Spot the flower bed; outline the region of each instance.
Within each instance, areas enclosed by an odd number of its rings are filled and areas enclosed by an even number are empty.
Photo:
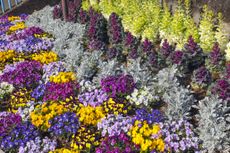
[[[22,153],[31,152],[67,153],[88,152],[104,153],[163,152],[223,152],[229,150],[229,124],[230,78],[229,67],[219,43],[211,43],[212,52],[206,53],[192,37],[188,37],[181,50],[171,45],[171,41],[164,40],[161,46],[147,37],[143,40],[126,31],[121,20],[128,19],[127,15],[120,18],[116,13],[120,11],[114,6],[114,13],[108,15],[108,21],[100,12],[96,11],[96,2],[94,8],[87,11],[81,9],[78,14],[70,14],[68,19],[85,24],[85,33],[80,44],[84,50],[77,64],[71,60],[63,60],[55,51],[55,37],[36,26],[28,27],[25,23],[28,17],[24,15],[13,17],[3,16],[0,20],[0,57],[1,61],[0,70],[0,148],[6,152],[18,152]],[[58,7],[54,7],[55,18],[61,17],[61,12]],[[141,32],[137,27],[131,27],[134,32]],[[149,18],[144,16],[145,20]]]

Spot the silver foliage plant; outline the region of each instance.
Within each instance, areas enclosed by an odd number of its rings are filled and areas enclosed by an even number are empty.
[[[153,81],[153,74],[149,71],[147,67],[146,67],[141,63],[141,59],[139,58],[135,60],[130,59],[129,63],[125,70],[125,73],[129,74],[133,76],[134,80],[137,84],[138,88],[146,86],[148,86],[146,87],[150,86]]]
[[[166,115],[168,119],[176,119],[189,118],[189,111],[191,110],[192,106],[196,101],[190,90],[188,88],[181,86],[177,78],[177,77],[182,76],[179,72],[176,66],[174,64],[174,66],[162,69],[156,76],[155,80],[153,84],[153,88],[156,88],[157,94],[155,93],[157,95],[161,95],[162,101],[166,102],[167,106],[165,111],[165,115]]]
[[[111,59],[113,60],[105,61],[99,61],[98,68],[99,66],[99,69],[97,75],[95,76],[93,81],[98,84],[100,84],[101,79],[105,78],[105,77],[113,75],[117,75],[123,73],[124,69],[124,66],[120,64],[117,60],[118,59]]]
[[[91,53],[85,53],[81,61],[81,63],[77,70],[76,69],[77,73],[77,77],[79,82],[81,82],[83,80],[92,80],[95,75],[96,74],[98,70],[98,66],[100,58],[102,54],[102,52],[100,51],[95,51]]]
[[[199,114],[197,115],[196,116],[199,121],[199,125],[197,129],[200,138],[203,142],[204,153],[205,152],[211,153],[218,152],[229,153],[230,151],[230,108],[227,103],[227,101],[223,101],[219,99],[218,98],[218,97],[214,95],[211,95],[198,102],[200,103],[195,107],[199,109]]]

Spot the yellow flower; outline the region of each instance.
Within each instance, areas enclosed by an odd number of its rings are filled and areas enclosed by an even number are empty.
[[[65,83],[70,82],[76,80],[75,74],[72,72],[59,72],[58,75],[52,76],[50,76],[50,82],[59,83]]]
[[[98,106],[97,107],[87,106],[81,106],[79,111],[77,113],[78,117],[79,115],[79,119],[82,123],[83,121],[83,124],[88,125],[96,125],[105,115],[103,111],[102,107]]]
[[[25,28],[26,28],[25,23],[23,22],[17,22],[17,23],[9,28],[9,31],[14,31],[21,30]]]
[[[20,17],[18,16],[11,16],[7,18],[9,19],[7,20],[11,21],[20,20]]]
[[[52,102],[52,101],[48,103],[44,103],[40,105],[36,106],[36,108],[30,114],[31,121],[33,125],[34,125],[42,130],[46,131],[50,126],[49,121],[51,119],[56,116],[64,113],[68,111],[68,109],[63,106],[65,105],[62,105],[57,102]]]
[[[128,133],[129,136],[131,136],[132,140],[136,145],[140,145],[141,151],[143,152],[152,151],[150,150],[155,150],[159,152],[163,152],[164,150],[164,142],[159,133],[160,132],[160,128],[159,125],[155,124],[154,125],[150,125],[145,121],[141,122],[141,121],[136,120],[133,126]],[[152,137],[153,135],[157,137]]]
[[[35,60],[43,64],[48,64],[52,62],[54,62],[58,60],[58,56],[55,52],[51,51],[47,52],[36,53],[32,55],[30,56],[32,56],[32,60]]]

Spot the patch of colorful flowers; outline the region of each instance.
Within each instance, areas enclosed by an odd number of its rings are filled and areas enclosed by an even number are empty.
[[[4,16],[0,18],[0,149],[5,152],[16,153],[84,153],[144,153],[191,152],[200,153],[209,150],[213,152],[228,152],[230,147],[229,119],[230,83],[230,65],[224,51],[228,54],[230,46],[225,43],[221,34],[221,25],[216,25],[218,30],[214,31],[213,23],[208,22],[215,16],[205,7],[199,27],[195,25],[189,12],[189,1],[185,0],[184,4],[180,1],[178,9],[172,15],[165,3],[162,8],[157,0],[109,1],[105,0],[95,1],[82,0],[82,3],[74,0],[67,3],[69,10],[66,21],[71,21],[73,25],[78,24],[84,24],[84,30],[81,41],[72,43],[81,46],[69,52],[72,55],[67,55],[66,51],[73,45],[67,41],[76,38],[75,34],[70,32],[61,47],[57,47],[60,40],[54,39],[55,33],[48,33],[37,25],[27,26],[30,19],[27,15],[15,16]],[[63,18],[61,5],[53,7],[53,19]],[[65,21],[57,20],[63,25],[67,25]],[[218,24],[223,23],[218,15]],[[55,50],[62,48],[63,52]]]

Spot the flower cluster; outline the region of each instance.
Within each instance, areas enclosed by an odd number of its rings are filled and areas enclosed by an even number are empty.
[[[169,152],[183,152],[196,151],[200,151],[200,141],[193,130],[193,127],[188,121],[181,119],[176,121],[164,122],[161,126],[162,131],[162,135],[164,138],[165,146],[165,150]]]
[[[26,27],[24,22],[16,22],[16,24],[11,26],[10,28],[9,26],[9,31],[12,32],[23,29]]]
[[[150,113],[147,109],[141,108],[142,109],[137,109],[135,113],[135,116],[133,118],[134,122],[136,120],[143,121],[141,122],[145,121],[149,124],[158,123],[163,121],[164,119],[163,113],[158,110],[151,110]]]
[[[49,129],[51,125],[48,121],[58,115],[63,114],[61,113],[67,112],[67,109],[62,105],[57,102],[51,102],[47,103],[44,103],[40,105],[37,105],[34,110],[30,113],[31,123],[42,130],[47,131],[48,127]]]
[[[230,99],[230,83],[228,81],[221,79],[220,79],[216,81],[216,83],[212,86],[211,91],[212,94],[218,95],[221,99],[229,101]]]
[[[96,89],[90,92],[85,92],[79,95],[78,98],[79,102],[81,102],[84,106],[88,106],[89,105],[95,107],[100,105],[104,102],[108,100],[108,97],[106,93],[100,89]]]
[[[75,81],[76,77],[75,79],[75,74],[72,72],[59,72],[58,74],[54,76],[50,76],[50,82],[59,83],[67,83],[73,81]]]
[[[60,61],[56,62],[54,62],[47,64],[43,65],[43,72],[44,72],[42,77],[45,83],[49,81],[51,75],[52,76],[58,75],[59,72],[65,72],[66,70],[65,63],[64,63]]]
[[[13,50],[9,50],[7,51],[0,51],[0,58],[2,63],[0,64],[4,64],[9,61],[13,59],[16,55],[14,51]]]
[[[10,151],[15,151],[20,147],[25,147],[27,142],[33,140],[40,135],[39,131],[36,128],[36,127],[29,122],[25,122],[23,123],[18,125],[7,135],[3,137],[0,143],[2,149],[7,152],[7,151],[12,152]]]
[[[134,89],[134,90],[130,96],[129,94],[126,98],[130,103],[135,105],[137,106],[141,106],[143,105],[147,107],[151,105],[160,100],[160,97],[155,95],[154,95],[152,91],[146,87],[144,87],[142,88],[138,90],[139,89]]]
[[[106,92],[110,97],[115,98],[122,97],[127,95],[133,92],[135,85],[133,77],[129,75],[120,75],[116,76],[109,76],[101,80],[101,84],[102,90]]]
[[[43,52],[36,54],[38,53],[33,54],[32,56],[32,60],[38,61],[39,62],[43,64],[48,64],[52,62],[54,62],[58,60],[58,55],[55,53],[51,51],[49,52]]]
[[[98,131],[97,131],[93,128],[87,128],[84,126],[80,126],[80,127],[76,135],[74,136],[73,137],[73,141],[72,139],[71,146],[72,148],[77,151],[84,150],[87,152],[91,152],[89,151],[94,147],[99,145],[101,141],[101,139]]]
[[[125,102],[119,102],[115,101],[111,98],[108,98],[110,99],[102,104],[103,109],[106,113],[107,114],[116,114],[114,115],[123,114],[127,114],[128,112],[131,108],[131,107],[126,104],[128,102],[123,101]]]
[[[100,106],[95,107],[89,106],[81,106],[78,112],[77,113],[78,117],[79,115],[79,121],[84,125],[96,125],[105,115],[102,107]]]
[[[25,147],[20,146],[19,149],[18,153],[30,153],[37,152],[44,153],[52,151],[54,151],[57,146],[57,144],[56,140],[52,140],[47,137],[46,137],[42,139],[40,138],[42,137],[37,137],[33,140],[31,140],[26,143]]]
[[[118,114],[120,115],[109,114],[108,116],[104,118],[99,122],[98,122],[97,126],[98,130],[99,130],[103,131],[101,133],[103,137],[107,135],[110,137],[113,136],[119,136],[122,132],[127,133],[132,126],[132,118],[130,117],[123,117],[125,116]]]
[[[56,101],[61,100],[66,100],[66,98],[75,97],[78,92],[79,85],[77,84],[79,83],[74,82],[60,83],[62,84],[57,83],[49,82],[51,83],[47,83],[46,86],[45,95],[44,93],[43,101],[48,101],[52,100]]]
[[[15,70],[14,70],[10,72],[2,73],[4,74],[0,76],[0,81],[5,81],[10,83],[14,85],[15,87],[20,88],[26,87],[27,88],[32,88],[36,87],[36,85],[42,77],[42,67],[40,63],[35,61],[26,61],[20,63],[16,66]]]
[[[108,136],[104,138],[99,147],[96,148],[96,153],[128,153],[138,153],[139,151],[139,147],[136,145],[134,145],[130,138],[126,134],[122,132],[121,134],[114,136]]]
[[[67,112],[66,113],[56,116],[53,119],[49,120],[49,124],[51,125],[49,129],[48,128],[48,132],[50,132],[52,136],[56,137],[60,137],[64,139],[68,139],[69,138],[74,134],[76,133],[79,127],[79,122],[77,117],[75,113]]]
[[[143,122],[136,120],[133,126],[130,130],[128,134],[131,136],[132,140],[133,143],[140,146],[140,150],[144,152],[148,151],[152,152],[151,151],[163,152],[165,147],[165,145],[161,135],[161,130],[160,125],[156,124],[152,124],[150,125],[145,121]]]
[[[27,88],[23,88],[21,89],[20,89],[12,94],[11,95],[9,101],[10,106],[10,110],[14,112],[18,110],[19,107],[25,107],[29,101],[33,101],[35,99],[30,96],[31,95],[31,91],[26,89]]]
[[[17,125],[21,124],[22,120],[20,116],[17,114],[12,113],[8,112],[1,112],[0,115],[0,139],[11,132],[11,130],[15,128]]]

